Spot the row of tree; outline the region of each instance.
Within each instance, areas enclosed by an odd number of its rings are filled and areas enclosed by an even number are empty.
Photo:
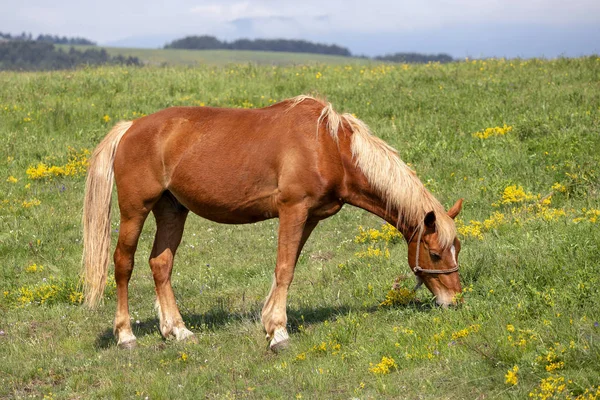
[[[350,50],[341,46],[316,43],[301,40],[273,39],[239,39],[231,42],[221,41],[213,36],[205,36],[190,36],[176,40],[164,46],[167,49],[183,49],[206,50],[224,49],[231,50],[273,51],[278,52],[288,52],[305,53],[324,54],[344,56],[351,56]]]
[[[38,35],[36,39],[34,39],[31,33],[24,32],[19,35],[11,35],[10,33],[6,33],[0,32],[0,39],[15,41],[41,41],[56,44],[79,45],[96,45],[96,43],[90,40],[80,37],[65,37],[67,36],[60,37],[57,35],[42,34]]]
[[[299,40],[271,39],[240,39],[230,42],[220,40],[213,36],[204,35],[202,36],[188,36],[174,41],[164,46],[164,48],[169,49],[215,50],[219,49],[288,52],[305,53],[324,54],[344,56],[352,56],[351,52],[346,48],[335,45],[329,45]],[[397,53],[374,57],[377,60],[404,63],[418,63],[439,62],[443,63],[452,62],[453,58],[450,55],[441,53],[439,54],[403,53]]]
[[[42,41],[14,40],[8,41],[0,42],[0,70],[20,70],[27,71],[68,69],[83,65],[119,64],[134,65],[142,65],[141,61],[136,57],[124,57],[120,55],[112,57],[107,53],[105,49],[88,49],[84,51],[79,51],[71,47],[69,51],[64,51],[60,48],[57,49],[54,44]]]

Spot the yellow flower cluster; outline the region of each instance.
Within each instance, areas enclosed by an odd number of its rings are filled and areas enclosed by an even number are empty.
[[[390,242],[394,243],[402,237],[402,235],[396,228],[389,224],[386,224],[381,227],[381,230],[370,228],[371,229],[366,229],[359,225],[359,234],[354,238],[355,243],[370,243],[369,247],[363,251],[356,252],[355,255],[358,258],[390,258],[390,252],[388,246]]]
[[[22,203],[22,207],[24,208],[28,208],[38,206],[41,204],[41,201],[37,199],[33,198],[35,199],[28,200],[24,200]]]
[[[355,256],[358,258],[375,258],[384,257],[389,259],[390,257],[390,253],[388,248],[386,246],[383,251],[379,248],[374,248],[376,247],[369,246],[366,251],[355,252]]]
[[[566,216],[566,212],[564,209],[560,209],[548,207],[549,202],[547,205],[543,203],[536,205],[536,215],[537,217],[546,221],[553,221]]]
[[[475,325],[471,325],[468,327],[463,329],[452,333],[451,338],[452,336],[452,340],[456,340],[464,338],[468,336],[472,333],[474,333],[478,332],[480,328],[480,324],[473,324]]]
[[[389,357],[383,356],[381,362],[375,365],[370,363],[369,371],[374,374],[388,374],[392,371],[397,369],[398,366],[393,358]]]
[[[596,223],[600,221],[600,209],[584,209],[586,208],[582,209],[583,216],[579,217],[573,219],[573,222],[578,223],[583,221],[587,221],[592,223]]]
[[[537,362],[546,363],[545,367],[546,371],[551,373],[564,367],[564,362],[560,360],[561,355],[565,353],[566,349],[559,343],[555,343],[555,346],[548,349],[545,356],[538,356],[536,360]]]
[[[502,136],[512,131],[513,127],[505,124],[501,127],[486,128],[485,130],[484,130],[473,133],[474,137],[482,139],[486,139],[493,136]]]
[[[360,226],[359,227],[359,234],[355,238],[355,243],[377,243],[382,241],[386,243],[395,242],[403,237],[402,235],[396,228],[389,224],[386,224],[382,226],[381,230],[371,228],[367,230]]]
[[[542,379],[538,387],[528,394],[530,398],[545,400],[553,398],[557,395],[562,393],[566,390],[566,385],[564,377],[559,377],[549,376],[548,378]]]
[[[26,173],[30,179],[34,180],[47,179],[53,179],[54,177],[67,176],[80,176],[86,173],[89,162],[88,163],[89,150],[85,149],[78,151],[70,146],[68,149],[68,161],[65,165],[59,166],[49,166],[44,163],[40,163],[36,166],[30,166],[26,171]]]
[[[483,241],[483,233],[481,230],[481,222],[475,220],[471,220],[467,225],[458,223],[457,230],[460,235],[465,238],[472,237]]]
[[[508,370],[505,376],[505,383],[508,384],[513,385],[517,385],[518,383],[518,378],[517,374],[519,370],[519,369],[517,365],[515,365],[512,369]]]
[[[543,221],[550,222],[559,220],[578,213],[579,215],[571,220],[575,223],[585,222],[596,223],[600,222],[600,209],[589,209],[583,208],[580,213],[574,209],[556,208],[551,206],[553,199],[552,194],[548,195],[544,197],[540,194],[535,194],[525,191],[522,186],[512,185],[507,187],[503,190],[502,197],[498,202],[492,203],[492,206],[497,207],[516,204],[522,204],[517,207],[513,207],[509,209],[510,213],[505,214],[497,211],[484,221],[472,220],[466,223],[459,219],[456,220],[457,231],[464,238],[472,238],[483,240],[485,233],[507,223],[519,224],[532,221]],[[560,183],[556,183],[551,186],[555,195],[566,192],[566,187]]]
[[[560,376],[551,375],[540,380],[538,387],[534,388],[529,394],[530,398],[535,399],[546,400],[556,398],[561,398],[567,400],[600,400],[600,386],[597,387],[593,386],[586,388],[580,395],[575,395],[568,389],[567,385],[574,383],[571,380],[565,381],[565,377]]]
[[[502,195],[501,203],[506,204],[517,203],[525,201],[534,200],[539,197],[530,193],[526,193],[521,186],[512,185],[505,188]]]
[[[566,186],[558,182],[557,182],[552,185],[551,189],[557,192],[564,193],[568,190],[567,189]]]
[[[593,387],[590,388],[586,388],[584,392],[576,397],[575,400],[596,400],[600,399],[600,386],[596,387],[591,386]]]
[[[457,224],[457,229],[458,233],[465,237],[472,237],[483,241],[483,233],[499,227],[500,225],[504,224],[506,219],[504,214],[496,211],[487,219],[482,222],[474,220],[472,220],[466,225],[459,220]]]
[[[36,304],[41,305],[58,301],[63,301],[74,304],[80,304],[83,300],[83,293],[79,291],[76,285],[58,280],[51,279],[49,281],[34,285],[24,286],[13,291],[7,290],[3,292],[4,300],[11,304],[14,304],[18,307],[23,307],[32,304]],[[37,271],[42,266],[36,266]]]
[[[8,177],[6,181],[10,183],[17,183],[18,181],[18,179],[11,175],[11,176]]]
[[[384,301],[380,303],[380,307],[389,307],[399,305],[405,305],[415,300],[416,296],[416,292],[405,288],[399,288],[397,289],[393,289],[388,292]]]
[[[38,265],[35,263],[25,268],[25,271],[29,273],[41,272],[45,269],[44,268],[42,265]]]

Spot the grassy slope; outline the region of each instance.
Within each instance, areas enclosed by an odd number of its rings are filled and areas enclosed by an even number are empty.
[[[600,97],[598,58],[550,61],[495,61],[423,66],[206,67],[196,68],[107,68],[45,73],[0,73],[0,331],[0,397],[108,398],[292,397],[315,398],[475,398],[484,394],[504,398],[524,398],[549,378],[572,380],[565,389],[576,394],[600,383],[599,290],[600,229],[591,217],[575,223],[589,208],[599,209]],[[357,258],[368,246],[354,241],[359,226],[381,228],[381,220],[349,206],[317,228],[300,260],[288,304],[292,348],[281,356],[268,353],[259,319],[261,303],[268,290],[274,265],[277,220],[244,226],[224,226],[190,216],[175,266],[173,282],[185,320],[199,338],[199,345],[164,342],[157,332],[153,303],[153,283],[147,263],[154,225],[150,217],[141,239],[131,286],[131,310],[139,346],[132,352],[117,350],[110,332],[115,305],[114,289],[109,286],[105,303],[95,312],[72,303],[70,285],[76,278],[80,257],[80,217],[84,178],[80,176],[33,181],[26,176],[27,167],[43,162],[49,165],[65,165],[69,146],[92,149],[118,119],[128,119],[172,105],[213,105],[231,107],[257,107],[301,93],[324,93],[339,111],[353,112],[400,152],[443,203],[450,206],[458,196],[467,199],[461,220],[486,220],[497,210],[505,216],[504,223],[490,223],[481,240],[465,234],[460,257],[466,304],[457,310],[431,308],[429,294],[420,291],[421,302],[387,308],[379,307],[396,275],[407,273],[405,244],[390,244],[391,257]],[[492,206],[512,184],[532,194],[547,195],[558,181],[567,191],[553,194],[551,206],[522,209],[522,202]],[[514,128],[507,134],[478,140],[472,133],[506,123]],[[368,371],[384,357],[392,357],[399,367],[388,375]],[[505,373],[518,365],[518,385],[505,384]],[[33,264],[44,266],[43,271],[26,271]],[[28,305],[29,292],[37,299]]]
[[[142,49],[136,48],[102,47],[112,56],[122,55],[126,57],[133,56],[150,65],[194,65],[198,64],[219,65],[234,63],[247,63],[285,65],[301,64],[305,65],[326,64],[340,64],[365,63],[365,60],[358,58],[329,55],[300,53],[253,51],[229,50],[194,50],[172,49]],[[95,46],[72,46],[82,51],[89,48],[99,48]],[[71,46],[59,45],[62,49],[68,50]]]

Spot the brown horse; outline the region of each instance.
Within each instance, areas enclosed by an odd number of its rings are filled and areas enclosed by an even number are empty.
[[[154,212],[157,230],[149,262],[155,283],[161,335],[179,340],[195,337],[185,326],[177,306],[170,281],[175,253],[180,242],[189,210],[212,221],[231,224],[251,223],[276,217],[280,218],[277,258],[273,282],[262,311],[262,320],[271,349],[276,350],[288,343],[286,305],[287,294],[302,247],[319,221],[335,214],[347,203],[369,211],[396,226],[408,241],[408,261],[418,280],[435,295],[438,304],[449,305],[461,290],[457,261],[460,248],[453,219],[461,211],[461,199],[447,212],[391,147],[371,134],[366,124],[349,114],[337,114],[329,103],[307,96],[299,96],[262,109],[229,109],[205,107],[173,107],[130,122],[119,122],[95,150],[91,159],[86,185],[84,212],[84,261],[83,274],[86,304],[93,307],[100,301],[106,283],[110,248],[110,208],[113,180],[116,182],[120,212],[120,229],[114,257],[117,292],[117,309],[113,328],[120,347],[132,347],[136,339],[132,332],[128,307],[128,284],[134,265],[134,256],[144,221],[150,212]]]

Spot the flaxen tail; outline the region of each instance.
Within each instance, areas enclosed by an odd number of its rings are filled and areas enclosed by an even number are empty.
[[[96,148],[90,160],[86,182],[83,216],[83,257],[82,276],[84,292],[84,301],[86,305],[92,308],[98,305],[102,297],[106,283],[110,258],[111,232],[110,228],[111,214],[111,204],[114,176],[113,163],[120,140],[132,124],[131,120],[116,124],[108,134]]]

